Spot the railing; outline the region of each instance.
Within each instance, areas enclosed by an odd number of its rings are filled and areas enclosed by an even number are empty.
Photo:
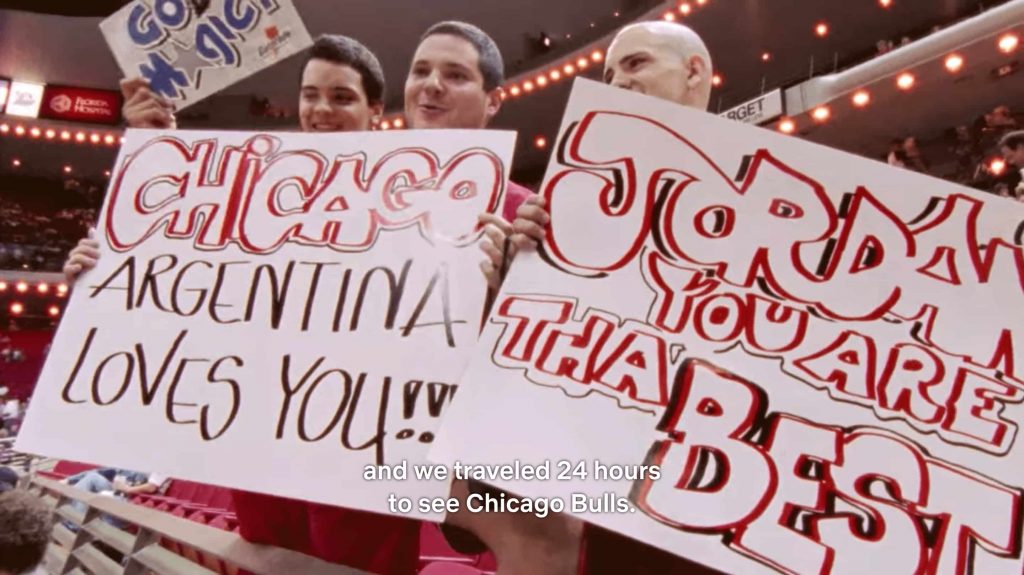
[[[54,508],[55,520],[52,540],[44,559],[44,569],[51,574],[141,575],[151,573],[162,575],[232,575],[245,571],[255,574],[360,575],[364,572],[318,559],[285,549],[248,543],[235,534],[106,496],[89,493],[59,482],[33,475],[27,487]],[[167,541],[189,551],[191,559],[164,547],[161,543]],[[119,563],[102,550],[103,546],[124,557]],[[124,529],[111,525],[106,515],[130,526]],[[72,506],[72,502],[81,502],[86,507],[84,512]]]
[[[0,466],[6,466],[27,471],[31,468],[32,463],[35,458],[34,456],[16,451],[13,449],[15,438],[5,438],[0,440]]]

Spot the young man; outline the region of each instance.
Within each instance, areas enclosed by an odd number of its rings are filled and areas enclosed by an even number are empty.
[[[605,61],[604,80],[611,85],[702,110],[706,109],[710,100],[712,68],[710,55],[702,39],[692,29],[678,24],[658,21],[633,24],[620,29],[608,50]],[[716,572],[700,565],[675,556],[648,545],[596,526],[587,524],[583,534],[579,573],[589,575],[657,575],[683,573],[698,575]],[[545,227],[550,220],[541,196],[532,196],[520,207],[515,218],[511,247],[529,250],[545,237]]]
[[[280,546],[367,571],[387,575],[414,574],[419,557],[419,523],[411,520],[241,491],[232,491],[242,537],[252,542]],[[385,83],[382,69],[375,55],[355,39],[333,35],[318,37],[304,63],[299,92],[299,119],[302,130],[308,132],[368,131],[379,122],[383,111]],[[121,82],[125,100],[123,113],[130,127],[173,129],[177,127],[172,105],[164,98],[152,92],[145,80],[133,79]],[[94,267],[99,254],[99,243],[89,235],[71,253],[64,267],[65,274],[71,282],[83,271]]]

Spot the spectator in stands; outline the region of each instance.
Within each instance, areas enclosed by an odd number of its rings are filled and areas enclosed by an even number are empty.
[[[1007,165],[1011,167],[1001,179],[1006,185],[1010,193],[1016,197],[1024,197],[1024,129],[1005,134],[999,143],[1000,151]]]
[[[952,151],[956,159],[956,171],[953,177],[957,183],[968,185],[972,180],[975,168],[982,157],[981,150],[967,125],[956,126]]]
[[[93,493],[107,493],[118,495],[151,494],[163,493],[171,479],[162,475],[109,468],[102,468],[95,470],[89,470],[65,479],[65,482],[77,488]]]
[[[919,148],[915,137],[911,136],[905,138],[902,144],[902,148],[905,161],[905,166],[909,169],[923,173],[929,173],[929,162],[923,157]]]
[[[0,575],[46,574],[40,568],[46,548],[49,543],[53,526],[52,522],[53,512],[37,497],[27,491],[20,489],[13,489],[0,494]]]
[[[2,466],[0,469],[0,494],[7,492],[16,488],[20,478],[17,472],[6,466]]]
[[[903,145],[904,139],[897,138],[892,140],[891,139],[889,151],[886,157],[886,161],[889,165],[897,167],[906,168],[909,162]]]

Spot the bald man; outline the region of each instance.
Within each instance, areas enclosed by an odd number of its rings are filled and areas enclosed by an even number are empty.
[[[610,85],[706,111],[710,99],[712,70],[711,57],[702,39],[691,28],[675,23],[657,21],[631,24],[619,30],[607,52],[603,80]],[[635,540],[596,526],[587,524],[584,531],[579,552],[579,573],[587,575],[641,575],[712,574],[717,572]],[[545,236],[544,227],[550,219],[541,196],[536,195],[527,199],[517,210],[511,250],[535,247]],[[563,516],[548,517],[549,522],[567,521]]]
[[[662,21],[633,23],[621,29],[613,40],[606,55],[603,80],[610,85],[706,111],[710,100],[712,69],[711,58],[706,46],[698,34],[684,25]],[[533,247],[544,238],[544,227],[549,220],[542,196],[536,195],[526,200],[517,211],[512,239],[513,250]]]

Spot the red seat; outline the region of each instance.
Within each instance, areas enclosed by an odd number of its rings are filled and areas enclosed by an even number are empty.
[[[436,561],[472,564],[477,561],[477,557],[460,554],[449,546],[438,526],[431,523],[423,522],[420,534],[420,565],[424,566]]]

